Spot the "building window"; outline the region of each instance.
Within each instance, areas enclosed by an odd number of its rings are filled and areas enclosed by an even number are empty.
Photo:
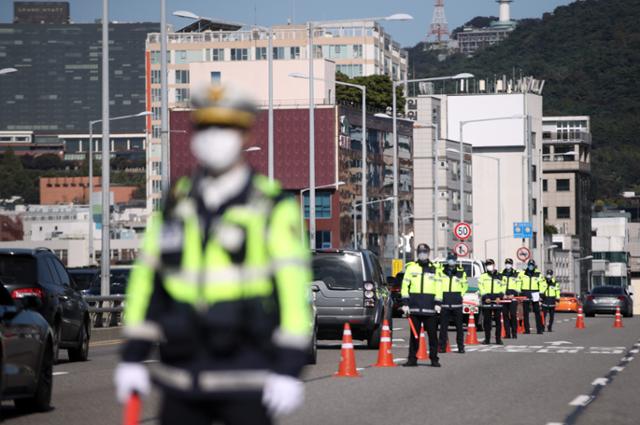
[[[267,58],[267,48],[265,47],[257,47],[255,51],[256,60],[266,60]]]
[[[300,59],[300,47],[296,47],[290,47],[290,59]]]
[[[159,107],[152,107],[152,120],[160,120],[161,118],[161,108]]]
[[[152,129],[152,137],[155,138],[160,138],[161,134],[161,127],[159,126],[153,126]]]
[[[316,249],[327,249],[332,247],[331,242],[331,233],[330,231],[326,231],[322,230],[324,231],[317,231],[316,234]]]
[[[285,59],[284,47],[274,47],[272,50],[273,58],[274,60]]]
[[[177,50],[174,52],[175,58],[175,63],[178,64],[184,64],[188,63],[187,60],[187,51],[185,50]]]
[[[316,218],[321,219],[326,219],[331,218],[331,193],[321,192],[316,192]],[[309,194],[307,191],[304,196],[304,217],[309,219]]]
[[[151,84],[160,84],[161,82],[161,71],[159,70],[151,70]]]
[[[339,64],[337,65],[336,66],[336,70],[350,77],[351,78],[359,76],[362,76],[362,65],[344,64]]]
[[[543,207],[543,219],[546,221],[548,218],[548,207]]]
[[[537,200],[536,198],[532,198],[532,215],[537,215]]]
[[[151,91],[152,102],[161,102],[161,89],[159,88],[153,88]]]
[[[570,207],[557,207],[556,210],[556,218],[559,219],[569,219],[571,218],[570,211]]]
[[[176,102],[185,102],[189,100],[189,89],[187,88],[177,88],[176,91]]]
[[[537,181],[537,169],[536,165],[532,165],[532,181]]]
[[[224,61],[224,49],[219,48],[215,48],[213,49],[209,49],[205,50],[205,60],[208,61]]]
[[[244,61],[248,60],[248,49],[244,48],[232,48],[231,51],[231,61]]]
[[[556,191],[570,191],[570,180],[568,179],[557,179],[556,182]]]
[[[353,52],[353,57],[356,58],[361,58],[362,56],[363,48],[362,50],[362,45],[354,45],[352,46]]]
[[[214,84],[221,84],[221,72],[216,71],[212,71],[210,75],[211,75],[211,83]]]
[[[175,83],[178,84],[189,84],[190,75],[189,74],[189,70],[175,70]]]
[[[548,188],[548,181],[547,179],[543,179],[542,183],[543,191],[546,192],[547,192]]]

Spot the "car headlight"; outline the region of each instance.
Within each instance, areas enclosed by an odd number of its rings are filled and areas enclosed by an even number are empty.
[[[365,282],[364,285],[365,292],[366,291],[373,291],[374,287],[373,283],[369,282]]]
[[[366,298],[370,299],[374,297],[374,292],[370,290],[366,290],[364,293],[365,298]]]

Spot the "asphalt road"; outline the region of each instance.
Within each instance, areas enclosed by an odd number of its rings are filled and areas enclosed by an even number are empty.
[[[323,342],[319,354],[319,363],[305,371],[307,399],[302,410],[281,420],[281,424],[329,425],[388,424],[416,425],[435,424],[607,424],[640,424],[640,397],[637,389],[640,378],[640,318],[626,319],[624,329],[612,329],[613,318],[609,316],[586,319],[587,330],[575,330],[573,315],[558,315],[554,332],[541,335],[522,335],[516,341],[506,340],[507,346],[471,346],[466,354],[441,354],[442,369],[429,367],[376,369],[369,366],[376,362],[377,352],[358,347],[356,351],[357,367],[362,368],[360,378],[333,378],[340,355],[338,342]],[[121,422],[121,410],[113,398],[112,373],[117,360],[118,344],[91,347],[90,361],[83,363],[61,363],[55,367],[53,410],[43,414],[18,415],[11,402],[3,402],[1,412],[6,423],[35,425],[116,424]],[[406,319],[395,319],[394,355],[400,363],[405,356],[408,336]],[[159,396],[155,394],[145,402],[142,424],[156,424],[156,412]]]

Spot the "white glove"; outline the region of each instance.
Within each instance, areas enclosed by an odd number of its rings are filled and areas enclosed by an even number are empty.
[[[298,379],[286,375],[270,374],[266,381],[263,392],[263,403],[271,415],[276,416],[289,414],[301,406],[304,400],[304,384]]]
[[[405,316],[409,314],[410,310],[409,306],[405,305],[404,304],[401,308],[403,313]]]
[[[441,306],[439,305],[435,305],[435,312],[438,314],[440,314],[441,310]]]
[[[116,387],[116,395],[119,402],[123,404],[127,402],[130,397],[134,392],[139,394],[141,396],[145,396],[149,394],[151,385],[148,370],[143,364],[137,363],[119,363],[115,370],[114,377],[114,383]]]

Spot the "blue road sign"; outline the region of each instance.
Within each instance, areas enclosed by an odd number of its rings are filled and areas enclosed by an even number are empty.
[[[513,222],[513,234],[514,238],[519,239],[528,239],[532,238],[532,224],[529,222]]]

